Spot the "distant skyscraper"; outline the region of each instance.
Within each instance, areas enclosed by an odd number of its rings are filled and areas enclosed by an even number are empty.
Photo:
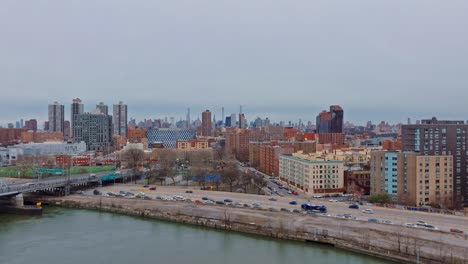
[[[206,110],[206,111],[202,113],[202,136],[212,136],[212,129],[211,112],[208,110]]]
[[[44,127],[43,130],[45,131],[49,131],[49,121],[45,121],[44,123]]]
[[[246,124],[245,115],[243,114],[239,114],[239,128],[246,128]]]
[[[187,109],[186,124],[186,128],[190,128],[191,124],[190,117],[190,108]]]
[[[58,102],[54,102],[54,103],[48,106],[48,112],[49,128],[49,132],[63,132],[64,126],[64,105],[59,104]]]
[[[225,119],[225,126],[227,127],[231,127],[231,116],[227,116]]]
[[[325,111],[322,111],[317,117],[316,122],[317,132],[320,133],[343,133],[343,129],[344,113],[343,109],[340,106],[336,105],[332,105],[334,106],[330,106],[330,110],[329,112]]]
[[[74,125],[75,122],[77,118],[77,115],[85,113],[84,112],[84,106],[79,98],[74,98],[71,105],[71,120],[70,118],[71,124],[71,133],[70,137],[73,137]]]
[[[118,102],[120,103],[113,106],[113,119],[114,131],[114,135],[118,135],[126,137],[127,135],[127,105],[122,102]]]
[[[20,121],[16,121],[15,128],[21,128],[20,123]]]
[[[222,117],[221,122],[224,122],[225,118],[224,106],[223,108],[222,106]],[[223,125],[222,123],[221,126]]]
[[[97,106],[96,104],[96,109],[98,109],[102,114],[107,115],[108,115],[108,106],[106,105],[102,102],[100,102]]]
[[[65,122],[64,120],[64,129],[63,133],[64,139],[68,140],[69,138],[70,140],[71,130],[71,126],[70,121],[66,120]]]
[[[230,127],[235,127],[237,123],[237,121],[236,114],[231,114],[230,125]]]
[[[23,128],[24,126],[24,122],[22,118],[20,121],[20,128]]]

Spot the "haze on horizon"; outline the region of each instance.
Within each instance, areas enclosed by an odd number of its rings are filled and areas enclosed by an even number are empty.
[[[81,97],[88,112],[100,100],[109,105],[123,100],[129,107],[129,116],[139,119],[168,117],[185,118],[186,109],[190,106],[193,120],[205,109],[211,109],[219,119],[224,105],[226,115],[237,112],[241,103],[249,121],[259,116],[277,121],[315,120],[317,113],[332,104],[341,104],[345,111],[345,120],[363,124],[366,120],[404,122],[408,116],[414,119],[436,117],[468,120],[466,101],[468,97],[468,33],[468,1],[403,0],[385,1],[364,0],[348,1],[321,0],[273,1],[217,1],[200,0],[196,1],[116,0],[72,1],[49,0],[29,1],[4,0],[0,2],[0,124],[28,118],[47,119],[47,104],[57,101],[64,103],[68,114],[72,98]]]

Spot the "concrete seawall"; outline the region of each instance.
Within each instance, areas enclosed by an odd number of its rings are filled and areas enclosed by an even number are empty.
[[[61,207],[90,209],[145,217],[180,223],[189,224],[234,231],[282,239],[330,244],[336,247],[361,253],[404,263],[468,263],[468,236],[459,235],[442,232],[390,225],[378,224],[327,217],[307,215],[294,215],[289,213],[264,211],[224,206],[204,205],[182,202],[165,202],[157,200],[146,200],[93,196],[69,196],[49,198],[45,202]]]

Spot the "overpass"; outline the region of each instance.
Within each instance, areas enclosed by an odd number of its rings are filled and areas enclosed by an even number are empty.
[[[95,183],[97,184],[108,181],[112,181],[120,179],[124,179],[132,176],[130,171],[123,171],[119,173],[111,172],[104,172],[93,174],[83,174],[61,177],[54,177],[46,178],[42,180],[33,180],[29,182],[26,182],[14,184],[8,184],[0,179],[0,197],[13,196],[22,193],[32,192],[56,188],[65,188],[65,194],[69,194],[70,189],[72,186],[76,186],[85,185],[91,183]]]

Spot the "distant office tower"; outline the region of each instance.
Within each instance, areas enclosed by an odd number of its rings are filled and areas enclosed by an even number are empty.
[[[15,128],[21,128],[20,121],[16,121]]]
[[[77,118],[77,115],[83,114],[84,112],[84,106],[79,98],[74,98],[71,105],[71,120],[70,118],[71,124],[71,133],[70,137],[73,137],[74,125],[75,122]]]
[[[20,119],[20,128],[23,128],[24,127],[24,123],[23,119]]]
[[[231,123],[230,127],[235,127],[237,124],[237,119],[236,114],[231,114]]]
[[[330,106],[330,111],[328,112],[324,110],[318,115],[316,120],[317,132],[320,133],[343,133],[344,112],[342,108],[341,107],[337,105],[332,105],[334,106]]]
[[[36,119],[32,119],[30,120],[26,120],[25,123],[25,127],[23,127],[29,130],[36,131],[37,131],[37,121]]]
[[[402,151],[413,151],[418,152],[424,155],[449,155],[453,156],[453,180],[454,202],[457,207],[468,206],[468,153],[467,149],[468,145],[468,125],[463,121],[447,121],[437,120],[435,117],[429,120],[423,120],[417,124],[402,126]]]
[[[118,135],[126,137],[127,135],[127,105],[122,102],[118,102],[120,103],[113,106],[113,117],[114,131],[114,135]]]
[[[212,136],[212,129],[211,112],[208,110],[207,110],[202,113],[202,136]]]
[[[246,125],[245,115],[243,114],[239,114],[239,128],[244,128],[248,127]]]
[[[108,115],[108,106],[106,105],[102,102],[100,102],[97,106],[96,104],[96,109],[100,111],[102,114],[107,115]]]
[[[79,142],[84,141],[87,146],[87,150],[92,151],[102,151],[107,150],[108,147],[112,146],[112,117],[108,115],[101,114],[83,113],[75,116],[75,123],[73,129],[73,133],[75,142]]]
[[[222,117],[221,122],[224,122],[225,118],[224,106],[223,108],[222,106]],[[221,123],[221,127],[222,126],[225,124]]]
[[[231,127],[231,116],[227,116],[225,119],[225,126],[227,127]]]
[[[48,106],[48,112],[49,128],[49,132],[63,132],[64,124],[64,105],[59,104],[58,102],[54,102],[54,103]]]
[[[44,123],[44,127],[43,130],[45,131],[49,131],[49,121],[45,121]]]

